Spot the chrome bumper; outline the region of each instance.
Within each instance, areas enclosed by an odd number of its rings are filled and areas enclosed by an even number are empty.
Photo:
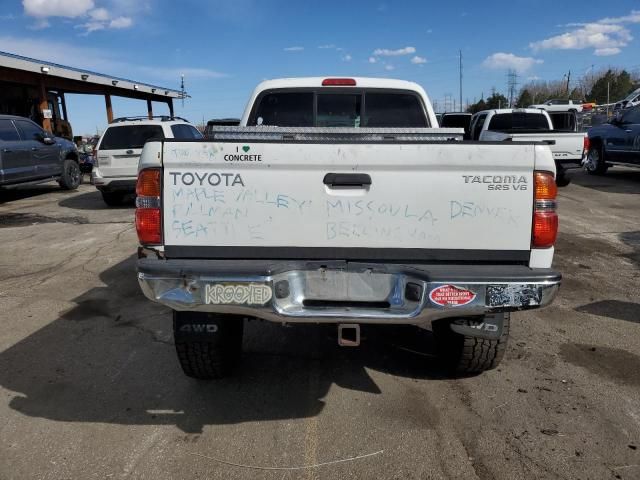
[[[138,261],[138,279],[145,297],[176,310],[228,313],[256,317],[275,322],[304,323],[424,324],[441,318],[474,316],[506,311],[522,310],[543,307],[551,303],[557,293],[561,280],[560,274],[546,269],[536,270],[521,266],[448,266],[357,264],[322,265],[299,262],[251,262],[142,259]]]

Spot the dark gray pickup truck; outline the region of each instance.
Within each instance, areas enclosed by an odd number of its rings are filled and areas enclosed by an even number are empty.
[[[81,175],[78,160],[78,154],[75,145],[66,139],[55,137],[27,118],[8,115],[0,115],[0,187],[5,187],[28,183],[37,183],[56,180],[63,189],[76,189],[80,183]]]

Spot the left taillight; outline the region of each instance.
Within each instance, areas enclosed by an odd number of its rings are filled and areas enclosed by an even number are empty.
[[[583,141],[583,157],[587,154],[590,148],[590,140],[588,136],[586,135],[585,134]]]
[[[139,171],[136,187],[136,211],[135,216],[137,233],[139,241],[142,245],[160,245],[162,241],[161,214],[161,170],[157,168],[150,168]]]
[[[557,187],[553,173],[542,171],[535,171],[534,176],[535,184],[533,221],[532,230],[532,248],[549,248],[554,245],[557,237],[558,228],[557,201]]]

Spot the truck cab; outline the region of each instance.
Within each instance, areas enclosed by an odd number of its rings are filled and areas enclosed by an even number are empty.
[[[640,166],[640,105],[632,108],[617,112],[614,118],[607,123],[589,129],[588,134],[591,147],[584,166],[589,174],[604,174],[611,165],[623,165]]]
[[[585,133],[576,131],[575,113],[571,112],[561,113],[557,112],[551,113],[540,109],[529,108],[525,109],[503,109],[482,111],[475,114],[471,124],[471,131],[472,139],[482,141],[538,141],[546,143],[550,146],[556,165],[556,179],[558,186],[567,186],[570,182],[570,178],[567,174],[567,170],[580,168],[589,146],[587,137]],[[566,129],[561,130],[555,129],[551,115],[564,117],[557,119],[558,124]]]

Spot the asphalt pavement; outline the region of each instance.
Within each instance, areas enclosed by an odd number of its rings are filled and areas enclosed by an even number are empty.
[[[640,479],[640,174],[640,170],[613,168],[604,178],[575,173],[573,183],[559,192],[561,227],[554,265],[565,276],[559,297],[550,308],[513,314],[509,348],[500,368],[470,378],[450,379],[438,367],[429,333],[412,328],[364,328],[361,348],[339,348],[334,327],[282,326],[253,320],[245,325],[244,360],[233,378],[205,383],[184,377],[174,355],[170,310],[145,300],[138,286],[135,271],[136,238],[132,202],[120,208],[107,208],[96,189],[84,184],[76,192],[63,192],[54,183],[0,193],[0,479],[345,479]]]

